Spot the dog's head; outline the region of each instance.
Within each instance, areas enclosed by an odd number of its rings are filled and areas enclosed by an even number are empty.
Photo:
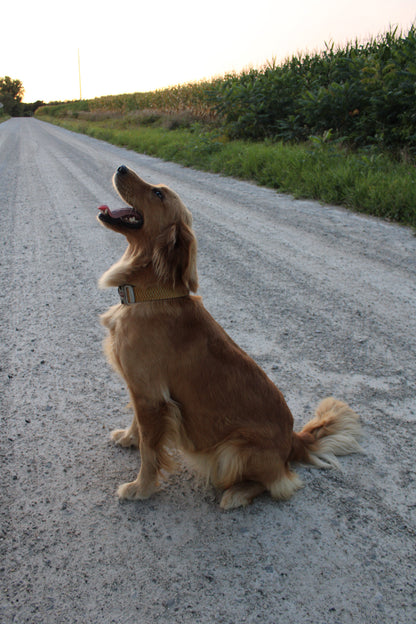
[[[120,209],[113,210],[106,206],[101,206],[98,218],[103,225],[125,236],[132,250],[132,256],[139,257],[152,265],[157,278],[161,282],[175,286],[181,282],[191,291],[196,292],[198,285],[196,262],[197,243],[192,228],[192,216],[177,194],[166,186],[149,184],[143,180],[133,171],[122,164],[113,176],[113,185],[127,206]]]

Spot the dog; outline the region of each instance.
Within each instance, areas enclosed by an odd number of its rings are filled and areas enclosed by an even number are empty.
[[[117,287],[122,301],[100,316],[101,321],[108,331],[103,345],[108,360],[126,382],[134,415],[130,428],[114,430],[111,434],[112,441],[123,447],[135,446],[140,449],[141,467],[136,479],[119,487],[117,493],[120,499],[147,499],[157,490],[161,474],[173,470],[171,449],[178,449],[204,479],[223,491],[220,504],[223,509],[231,509],[250,504],[254,498],[267,490],[274,499],[289,499],[303,484],[291,467],[291,462],[309,463],[319,467],[338,466],[336,456],[360,451],[359,440],[361,433],[359,417],[347,404],[330,397],[320,403],[312,420],[297,434],[293,429],[293,417],[282,394],[265,373],[227,334],[204,307],[201,298],[195,295],[198,287],[197,260],[197,242],[192,227],[192,216],[177,194],[166,186],[147,183],[128,167],[121,165],[114,174],[113,184],[126,206],[118,210],[101,205],[98,216],[100,223],[113,231],[124,235],[128,244],[124,255],[99,279],[99,288]]]

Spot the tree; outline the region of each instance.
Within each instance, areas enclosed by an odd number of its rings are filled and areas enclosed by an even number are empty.
[[[16,79],[11,79],[8,75],[3,78],[0,78],[0,101],[3,105],[3,111],[12,116],[19,116],[21,113],[21,102],[23,97],[24,91],[23,85],[21,81]]]
[[[40,100],[35,101],[37,102],[31,103],[24,103],[21,105],[22,109],[22,116],[27,117],[33,116],[36,110],[40,107],[44,105],[44,102]]]

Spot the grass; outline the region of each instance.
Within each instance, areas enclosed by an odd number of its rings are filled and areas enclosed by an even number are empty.
[[[339,144],[326,142],[325,138],[313,137],[308,142],[295,144],[230,140],[219,131],[200,124],[187,124],[183,128],[160,116],[150,123],[138,123],[136,117],[129,123],[124,115],[116,117],[112,115],[92,121],[88,119],[64,119],[52,118],[42,115],[42,119],[120,146],[187,166],[252,181],[279,191],[292,194],[297,198],[307,198],[343,206],[361,212],[416,228],[416,171],[412,159],[397,159],[374,150],[351,151]],[[166,129],[169,124],[175,129]]]

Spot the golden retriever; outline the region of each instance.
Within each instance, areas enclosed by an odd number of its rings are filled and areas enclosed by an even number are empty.
[[[103,225],[125,236],[128,244],[125,255],[100,277],[99,287],[118,287],[122,301],[101,316],[102,324],[109,330],[104,346],[108,359],[127,384],[134,413],[133,421],[129,428],[114,430],[111,435],[114,442],[124,447],[135,446],[140,449],[141,467],[136,480],[119,486],[117,494],[122,499],[146,499],[156,491],[161,472],[172,468],[170,449],[179,449],[205,479],[222,490],[221,508],[228,509],[246,505],[256,496],[267,490],[274,499],[287,499],[303,484],[290,467],[290,462],[296,461],[326,467],[337,465],[335,456],[359,451],[360,426],[358,417],[348,405],[332,398],[324,399],[318,407],[314,418],[298,433],[293,432],[293,418],[282,394],[262,370],[227,334],[204,308],[201,298],[189,293],[197,291],[197,243],[192,227],[192,216],[176,193],[166,186],[149,184],[123,164],[114,175],[113,185],[127,206],[116,211],[101,205],[98,217]]]

